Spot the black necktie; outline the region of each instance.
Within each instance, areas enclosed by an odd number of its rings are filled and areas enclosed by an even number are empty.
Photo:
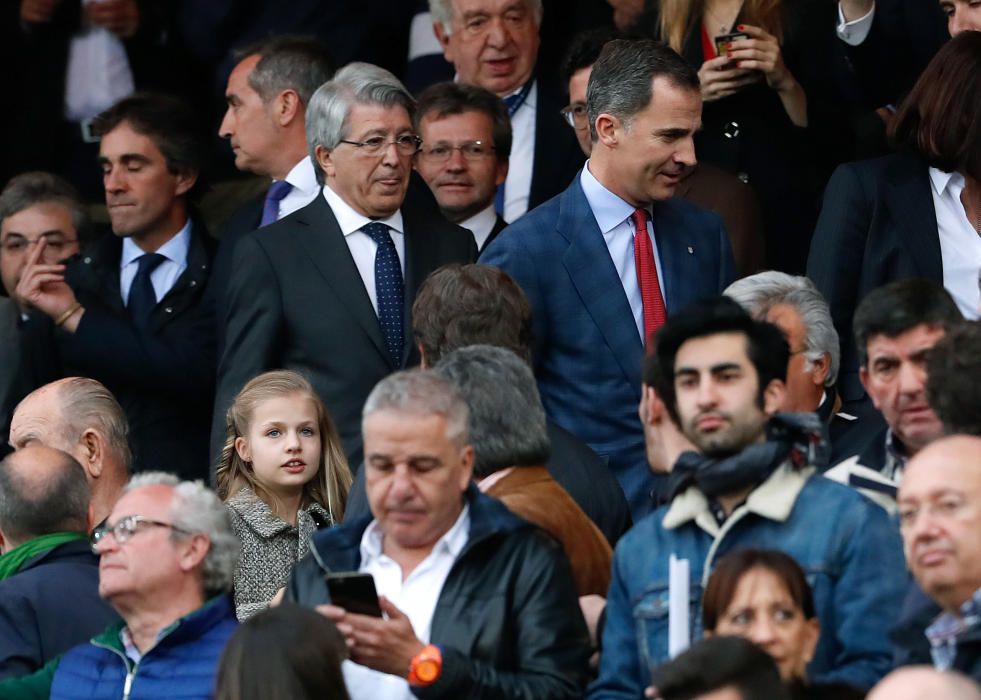
[[[150,277],[152,272],[166,259],[163,255],[156,253],[147,253],[138,258],[138,270],[131,286],[127,306],[131,317],[137,327],[144,328],[148,326],[151,313],[157,302],[156,295]]]
[[[379,322],[386,348],[395,367],[400,367],[403,347],[403,326],[404,286],[399,258],[387,225],[375,222],[362,226],[362,230],[377,244],[374,267],[375,275],[375,284]]]

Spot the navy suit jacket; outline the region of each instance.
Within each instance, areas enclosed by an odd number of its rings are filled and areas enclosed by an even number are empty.
[[[530,212],[502,232],[481,257],[480,262],[497,266],[512,276],[528,296],[532,309],[536,376],[545,409],[551,419],[589,444],[601,457],[605,457],[623,487],[636,522],[651,509],[650,493],[655,484],[646,462],[643,431],[637,414],[644,349],[629,303],[603,237],[577,178],[563,193]],[[735,278],[734,263],[727,233],[719,216],[683,200],[674,199],[654,204],[653,227],[662,269],[662,289],[669,315],[700,298],[719,294]]]

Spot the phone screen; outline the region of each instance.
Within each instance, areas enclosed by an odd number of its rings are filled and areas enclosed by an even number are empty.
[[[743,32],[734,32],[731,33],[715,36],[714,39],[717,55],[722,57],[731,48],[731,44],[735,41],[749,38],[749,35]]]
[[[327,573],[326,581],[332,604],[342,608],[352,613],[377,617],[382,617],[382,612],[378,602],[378,598],[373,578],[370,574],[355,572]]]

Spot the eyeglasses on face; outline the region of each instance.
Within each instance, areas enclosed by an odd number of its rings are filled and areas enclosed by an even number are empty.
[[[139,515],[125,516],[113,525],[104,524],[93,531],[90,537],[90,544],[93,550],[96,551],[99,542],[108,534],[112,534],[115,540],[119,544],[125,543],[141,530],[154,527],[164,527],[183,534],[192,534],[188,531],[170,523],[147,518]]]
[[[586,103],[581,102],[575,102],[563,108],[560,112],[566,122],[574,128],[586,128],[588,125],[588,115]]]
[[[455,145],[443,142],[439,142],[420,151],[420,157],[433,162],[445,162],[451,158],[453,151],[459,150],[464,158],[469,161],[476,161],[491,156],[495,151],[494,146],[478,140],[474,140]]]
[[[414,134],[403,134],[396,137],[393,141],[389,141],[385,136],[374,136],[362,141],[348,140],[343,139],[339,142],[357,147],[363,153],[369,155],[379,155],[390,145],[394,144],[398,153],[404,156],[414,155],[418,151],[422,141],[420,137]]]
[[[70,244],[78,242],[78,238],[68,238],[60,233],[46,233],[32,240],[18,234],[12,234],[3,239],[0,247],[4,253],[11,255],[22,255],[43,239],[46,245],[46,251],[50,251],[52,255],[61,254]]]

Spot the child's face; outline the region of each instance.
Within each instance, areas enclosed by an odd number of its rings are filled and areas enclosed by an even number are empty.
[[[302,393],[265,400],[255,409],[247,437],[239,437],[234,445],[241,459],[251,463],[257,482],[271,491],[283,494],[296,494],[317,474],[322,456],[322,440],[318,425],[315,403]]]

